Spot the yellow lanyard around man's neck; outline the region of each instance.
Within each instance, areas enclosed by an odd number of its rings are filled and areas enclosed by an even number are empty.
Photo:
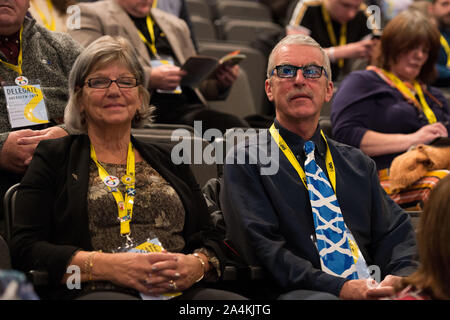
[[[50,14],[50,24],[48,21],[46,16],[45,15],[39,7],[34,0],[32,0],[33,7],[34,7],[41,19],[43,23],[46,28],[52,31],[56,31],[56,26],[54,14],[53,5],[51,1],[52,0],[46,0],[48,10]]]
[[[108,190],[112,193],[116,202],[118,210],[118,218],[120,222],[120,234],[127,237],[130,233],[130,222],[132,218],[135,193],[135,153],[131,141],[128,146],[127,159],[127,164],[126,175],[122,177],[121,181],[126,185],[126,189],[125,200],[118,188],[112,188],[107,185]],[[91,143],[91,150],[90,154],[92,159],[95,163],[97,165],[100,178],[106,185],[105,179],[112,178],[98,161],[94,147]]]
[[[413,83],[414,88],[416,92],[419,97],[419,102],[411,91],[405,84],[405,83],[392,73],[386,70],[382,69],[383,74],[391,80],[395,86],[404,96],[409,98],[416,106],[420,106],[424,113],[430,124],[437,122],[436,117],[432,110],[426,101],[423,91],[419,83],[415,80]]]
[[[327,30],[331,44],[335,47],[338,46],[336,36],[334,31],[329,13],[326,8],[324,3],[321,7],[322,11],[322,14],[326,24]],[[340,36],[339,46],[342,46],[346,44],[347,24],[345,23],[341,25]],[[338,64],[339,68],[342,68],[344,64],[344,59],[339,59]]]
[[[447,41],[443,35],[440,36],[440,41],[441,45],[443,48],[446,54],[447,58],[447,65],[446,63],[447,68],[450,68],[450,47]]]
[[[153,21],[150,15],[151,14],[147,15],[146,22],[149,34],[151,39],[151,44],[139,29],[138,32],[138,33],[141,39],[149,48],[154,56],[157,56],[157,52],[155,39],[154,26]]]
[[[23,51],[22,42],[23,24],[20,29],[19,40],[19,47],[18,64],[16,65],[9,63],[0,59],[0,62],[6,66],[8,68],[16,72],[20,75],[22,75],[22,67]]]
[[[273,123],[269,130],[273,138],[288,160],[297,172],[306,189],[308,189],[307,184],[306,175],[303,169],[295,156],[292,151],[284,140],[279,133],[274,124]],[[326,169],[328,173],[329,179],[333,188],[336,194],[336,175],[335,168],[329,147],[325,136],[321,129],[321,135],[325,142],[327,148],[325,160],[326,164]]]

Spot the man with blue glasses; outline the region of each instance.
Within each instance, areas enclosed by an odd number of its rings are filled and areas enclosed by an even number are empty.
[[[269,100],[274,102],[276,117],[269,133],[262,131],[257,138],[240,145],[226,157],[220,200],[227,228],[227,238],[232,242],[249,264],[260,264],[269,275],[266,279],[275,299],[375,299],[393,294],[395,284],[417,268],[415,235],[408,215],[385,194],[380,185],[374,162],[358,149],[335,142],[324,135],[318,125],[322,105],[332,99],[333,89],[329,58],[321,47],[311,37],[297,34],[285,37],[275,47],[269,57],[265,90]],[[267,165],[267,157],[272,161],[271,166],[279,169],[266,175],[263,170]],[[249,162],[242,164],[244,153]]]

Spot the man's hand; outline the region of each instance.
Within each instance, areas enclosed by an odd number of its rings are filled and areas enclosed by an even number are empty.
[[[16,131],[9,133],[8,137],[4,144],[0,154],[0,167],[5,170],[21,174],[25,172],[31,160],[38,143],[43,140],[61,137],[67,135],[67,132],[63,129],[59,127],[52,127],[42,130],[35,130],[27,129]]]
[[[230,66],[225,63],[216,70],[215,75],[215,76],[219,83],[222,89],[226,89],[232,86],[232,85],[236,80],[239,74],[240,69],[238,65]]]
[[[362,300],[371,299],[377,299],[390,296],[394,294],[395,290],[394,288],[395,284],[401,281],[401,277],[389,275],[379,284],[374,281],[375,280],[368,279],[350,280],[345,283],[341,289],[340,295],[340,299]]]
[[[179,85],[182,78],[186,75],[186,71],[176,66],[172,65],[162,65],[151,70],[149,86],[152,89],[173,90]]]
[[[364,58],[368,59],[372,56],[372,52],[378,40],[374,39],[365,39],[360,41],[347,44],[342,46],[336,47],[335,52],[335,60],[343,58],[345,59],[352,58],[358,59],[356,58]]]

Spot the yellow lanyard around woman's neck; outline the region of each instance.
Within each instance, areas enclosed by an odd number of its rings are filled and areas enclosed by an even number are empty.
[[[9,63],[0,59],[0,62],[6,66],[8,68],[16,72],[20,75],[22,75],[22,67],[23,51],[22,42],[23,24],[20,29],[19,40],[19,47],[18,64],[16,65]]]
[[[447,41],[443,35],[441,35],[440,38],[440,42],[446,54],[447,58],[447,65],[446,63],[447,68],[450,68],[450,47]]]
[[[281,136],[273,123],[269,130],[274,140],[282,151],[288,160],[294,168],[298,174],[306,189],[308,189],[307,184],[306,175],[303,169],[299,163],[297,159],[290,148]],[[328,173],[329,179],[333,188],[336,194],[336,175],[335,168],[329,147],[325,136],[321,129],[321,135],[325,142],[327,148],[325,160],[326,164],[326,169]]]
[[[36,1],[32,0],[33,7],[34,7],[41,19],[43,23],[46,28],[52,31],[56,31],[56,26],[54,14],[53,5],[51,1],[52,0],[46,0],[47,7],[50,14],[50,24],[48,21],[46,16],[45,15],[36,3]]]
[[[108,173],[98,161],[95,151],[94,146],[91,144],[90,148],[91,150],[90,154],[92,159],[95,163],[97,165],[100,178],[106,184],[108,189],[113,195],[117,205],[118,211],[118,219],[120,222],[120,234],[128,237],[130,233],[130,222],[132,218],[135,193],[135,153],[131,141],[128,146],[127,159],[127,164],[126,175],[121,178],[122,183],[126,184],[126,189],[125,200],[122,194],[117,187],[120,181],[112,181],[119,178],[109,175]]]
[[[383,74],[391,80],[396,88],[406,97],[408,98],[421,109],[422,109],[427,119],[430,124],[437,122],[436,117],[432,110],[429,106],[424,96],[423,91],[419,83],[415,80],[413,81],[413,85],[416,92],[419,97],[419,102],[411,91],[405,84],[405,83],[392,73],[386,70],[382,69]]]
[[[324,3],[321,7],[322,11],[322,15],[326,24],[327,30],[329,37],[332,46],[338,46],[335,33],[332,24],[330,16],[326,8]],[[340,37],[339,47],[340,46],[342,46],[346,44],[347,24],[345,23],[341,24]],[[344,59],[339,59],[338,64],[339,68],[342,68],[344,64]]]

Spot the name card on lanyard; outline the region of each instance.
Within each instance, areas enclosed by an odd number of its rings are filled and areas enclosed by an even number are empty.
[[[27,78],[23,76],[20,76],[15,79],[15,84],[9,84],[7,83],[2,86],[5,94],[9,121],[12,129],[32,126],[44,124],[49,122],[48,114],[40,84],[34,80],[32,85]]]
[[[49,122],[48,114],[43,97],[43,94],[40,85],[38,81],[29,81],[26,77],[22,75],[23,53],[22,40],[23,24],[20,29],[19,36],[20,45],[19,49],[19,53],[16,65],[7,62],[0,59],[0,62],[5,66],[18,74],[14,83],[10,83],[6,82],[2,84],[5,95],[9,121],[12,129],[37,125],[44,124]]]

